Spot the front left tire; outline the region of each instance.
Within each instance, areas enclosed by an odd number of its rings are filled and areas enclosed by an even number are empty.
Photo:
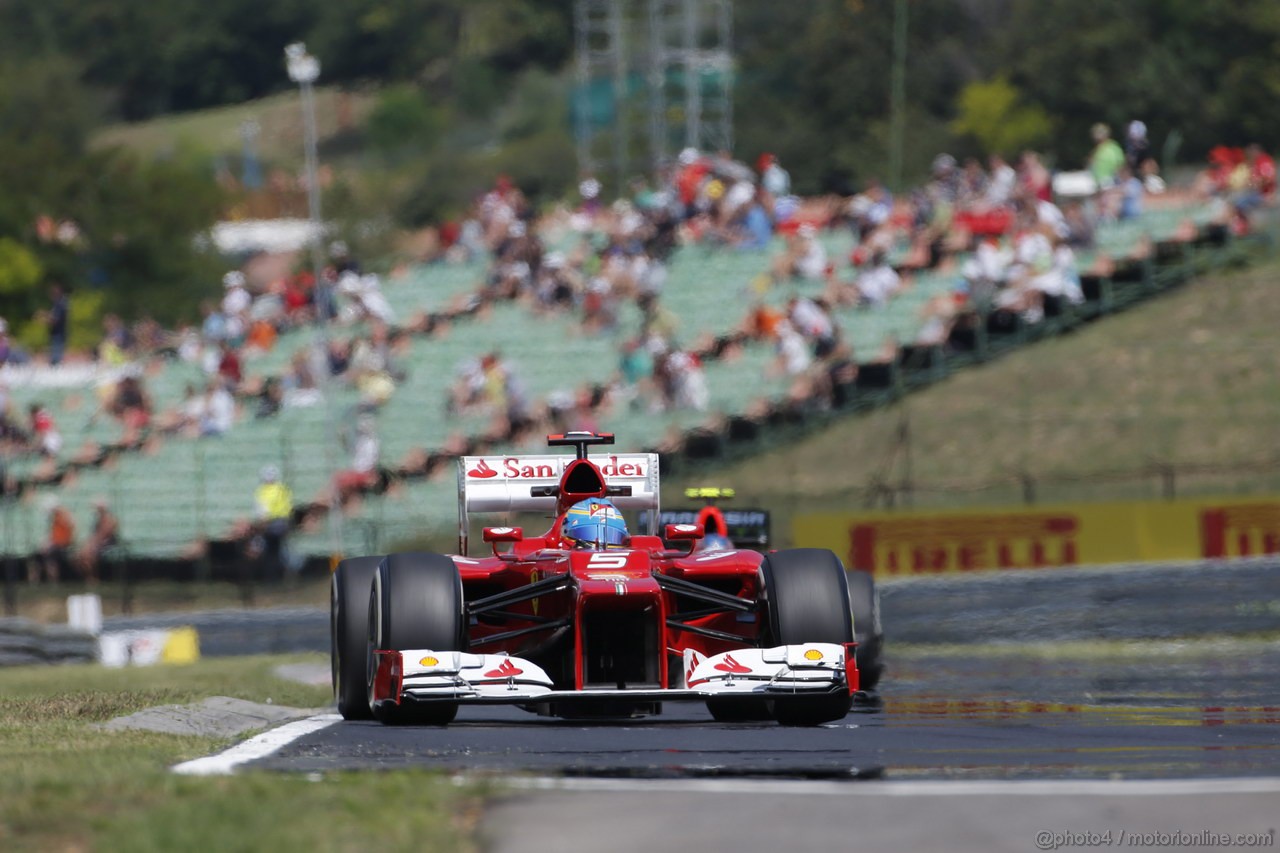
[[[331,578],[331,678],[338,711],[345,720],[366,720],[372,718],[367,695],[367,678],[368,598],[374,574],[383,558],[379,555],[346,559],[339,563]]]
[[[386,724],[445,725],[457,717],[457,702],[437,702],[418,704],[373,703],[373,650],[430,649],[440,651],[467,651],[467,634],[460,575],[452,560],[444,555],[422,552],[390,554],[380,562],[373,576],[368,601],[368,666],[367,702],[375,718]]]

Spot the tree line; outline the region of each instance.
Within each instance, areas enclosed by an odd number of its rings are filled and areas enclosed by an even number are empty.
[[[509,173],[542,201],[569,193],[577,180],[568,102],[572,88],[573,0],[172,0],[6,0],[0,17],[0,315],[22,315],[39,303],[38,289],[51,277],[101,292],[104,306],[129,312],[145,305],[163,318],[189,314],[199,294],[217,286],[211,263],[188,239],[226,206],[208,164],[139,158],[124,151],[93,148],[87,141],[100,126],[233,103],[290,89],[281,58],[284,45],[302,39],[322,61],[324,83],[381,92],[351,164],[364,175],[340,185],[332,208],[359,218],[380,204],[397,224],[413,226],[455,214],[494,173]],[[743,160],[768,150],[782,158],[800,192],[849,191],[887,172],[895,13],[908,16],[904,160],[907,180],[922,177],[934,155],[945,150],[959,157],[1031,145],[1065,168],[1079,167],[1090,147],[1089,126],[1103,120],[1118,131],[1132,118],[1146,122],[1157,154],[1173,141],[1183,162],[1196,162],[1216,143],[1274,145],[1280,135],[1280,112],[1271,108],[1280,88],[1280,9],[1273,0],[809,0],[798,3],[742,0],[734,3],[735,137]],[[79,234],[52,240],[35,225],[41,216],[75,221]],[[636,39],[642,38],[644,2],[632,2]]]

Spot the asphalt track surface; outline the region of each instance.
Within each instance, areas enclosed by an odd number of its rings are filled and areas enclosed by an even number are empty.
[[[988,648],[975,655],[958,648],[944,653],[920,650],[891,655],[879,702],[859,707],[841,722],[810,728],[787,728],[768,723],[718,724],[698,704],[672,703],[658,717],[608,722],[563,721],[500,706],[464,708],[449,727],[388,727],[373,723],[340,722],[294,742],[252,767],[309,772],[377,768],[429,767],[450,772],[625,779],[919,780],[924,779],[1145,779],[1280,776],[1280,643],[1258,641],[1223,644],[1161,644],[1044,656]]]
[[[1064,648],[1049,654],[1009,648],[891,649],[880,703],[859,708],[839,723],[801,730],[768,724],[719,725],[698,705],[669,705],[659,718],[587,724],[535,717],[512,708],[466,708],[448,728],[391,728],[372,723],[338,723],[321,727],[247,767],[325,775],[332,771],[423,767],[506,782],[489,801],[478,831],[482,848],[493,853],[689,850],[710,853],[768,850],[1005,851],[1122,849],[1275,850],[1280,822],[1280,643],[1257,641]]]

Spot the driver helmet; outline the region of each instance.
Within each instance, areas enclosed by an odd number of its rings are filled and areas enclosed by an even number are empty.
[[[620,512],[609,499],[592,498],[576,503],[567,510],[562,527],[562,535],[571,547],[597,550],[625,548],[629,535],[625,522]]]
[[[724,517],[719,510],[713,507],[707,507],[699,514],[700,520],[704,528],[704,535],[694,548],[697,553],[734,550],[735,546],[726,534]]]
[[[695,550],[700,553],[734,550],[735,546],[729,538],[721,534],[716,533],[712,533],[704,536],[699,542]]]

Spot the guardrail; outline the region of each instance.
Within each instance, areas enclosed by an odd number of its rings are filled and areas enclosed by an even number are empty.
[[[28,619],[18,618],[1,618],[0,623],[0,666],[14,666],[59,663],[79,663],[90,662],[96,660],[98,644],[96,637],[84,632],[72,629],[64,625],[43,625]]]
[[[881,584],[882,619],[888,642],[947,644],[1201,638],[1274,634],[1280,621],[1280,561],[1273,557],[1230,561],[1199,561],[1186,563],[993,571],[942,577],[904,579]]]

